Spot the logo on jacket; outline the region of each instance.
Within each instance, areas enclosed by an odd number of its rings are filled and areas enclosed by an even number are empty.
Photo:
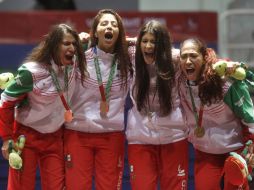
[[[18,76],[15,78],[17,85],[22,86],[23,86],[23,85],[20,79],[20,76]]]
[[[177,176],[185,176],[185,170],[183,169],[181,169],[181,165],[179,163],[178,168],[178,172]]]

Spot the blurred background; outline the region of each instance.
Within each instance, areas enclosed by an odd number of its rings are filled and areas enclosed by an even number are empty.
[[[10,71],[15,72],[18,66],[22,64],[23,59],[48,31],[51,25],[62,22],[70,23],[80,32],[84,31],[88,32],[93,18],[99,9],[108,8],[115,9],[121,16],[128,36],[136,36],[139,28],[143,23],[151,19],[156,19],[166,24],[172,36],[175,47],[179,47],[180,42],[186,38],[192,36],[197,36],[201,38],[211,47],[215,49],[220,57],[229,58],[233,60],[246,62],[250,67],[254,66],[254,0],[218,0],[214,1],[208,0],[126,0],[0,0],[0,72]],[[0,155],[0,190],[5,190],[7,181],[8,169],[8,163]],[[193,153],[191,145],[190,148],[190,167],[189,190],[194,190],[193,181]],[[127,159],[123,180],[123,190],[130,190]],[[38,171],[36,179],[37,183],[36,190],[40,190],[40,176]],[[0,147],[2,142],[0,140]]]

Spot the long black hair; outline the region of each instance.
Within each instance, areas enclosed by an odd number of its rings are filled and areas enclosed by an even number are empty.
[[[171,112],[173,106],[172,103],[172,90],[174,82],[175,73],[174,68],[172,61],[172,57],[171,48],[172,48],[170,35],[166,26],[156,20],[152,20],[143,25],[139,33],[136,45],[135,64],[135,68],[136,74],[134,90],[136,93],[134,96],[136,100],[138,110],[145,109],[147,110],[149,106],[149,100],[150,78],[149,73],[147,69],[145,61],[141,49],[141,44],[142,38],[146,33],[150,33],[154,35],[156,41],[155,44],[155,66],[157,78],[156,81],[156,93],[158,93],[159,102],[160,108],[160,112],[163,116]]]

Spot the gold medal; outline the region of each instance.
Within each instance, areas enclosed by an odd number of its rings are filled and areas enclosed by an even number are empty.
[[[64,118],[66,122],[71,122],[73,119],[73,114],[71,110],[66,110],[64,114]]]
[[[105,101],[101,101],[100,104],[100,112],[103,114],[107,114],[108,110],[109,112],[109,107],[107,102]]]
[[[146,124],[146,127],[152,129],[154,129],[154,126],[152,122],[150,121],[149,120]]]
[[[151,129],[155,128],[154,127],[152,120],[153,114],[153,112],[148,112],[147,115],[148,120],[146,124],[147,127]]]
[[[195,136],[199,138],[202,138],[204,136],[205,132],[204,128],[202,127],[196,127],[196,129],[194,131]]]

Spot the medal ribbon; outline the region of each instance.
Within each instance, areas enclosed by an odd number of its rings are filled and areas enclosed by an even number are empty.
[[[55,72],[52,68],[49,69],[50,73],[51,76],[54,84],[60,97],[64,107],[67,111],[70,110],[70,107],[65,98],[63,94],[63,91],[68,90],[68,69],[67,67],[69,66],[66,66],[64,70],[64,89],[62,89],[59,83],[57,76]]]
[[[101,71],[99,66],[99,62],[97,54],[97,50],[95,46],[94,49],[94,54],[95,52],[94,62],[96,71],[97,79],[101,96],[101,100],[105,102],[107,101],[108,102],[110,92],[113,80],[113,79],[115,72],[116,64],[116,60],[115,56],[113,57],[112,64],[110,71],[110,72],[106,86],[106,87],[105,91],[104,88],[102,80]],[[106,94],[105,92],[106,90]]]
[[[200,127],[201,129],[202,127],[202,123],[203,111],[203,107],[204,107],[202,103],[201,103],[199,111],[199,114],[197,114],[197,111],[194,100],[191,87],[190,86],[189,84],[188,86],[190,95],[192,104],[192,106],[194,113],[196,124],[196,128]]]

